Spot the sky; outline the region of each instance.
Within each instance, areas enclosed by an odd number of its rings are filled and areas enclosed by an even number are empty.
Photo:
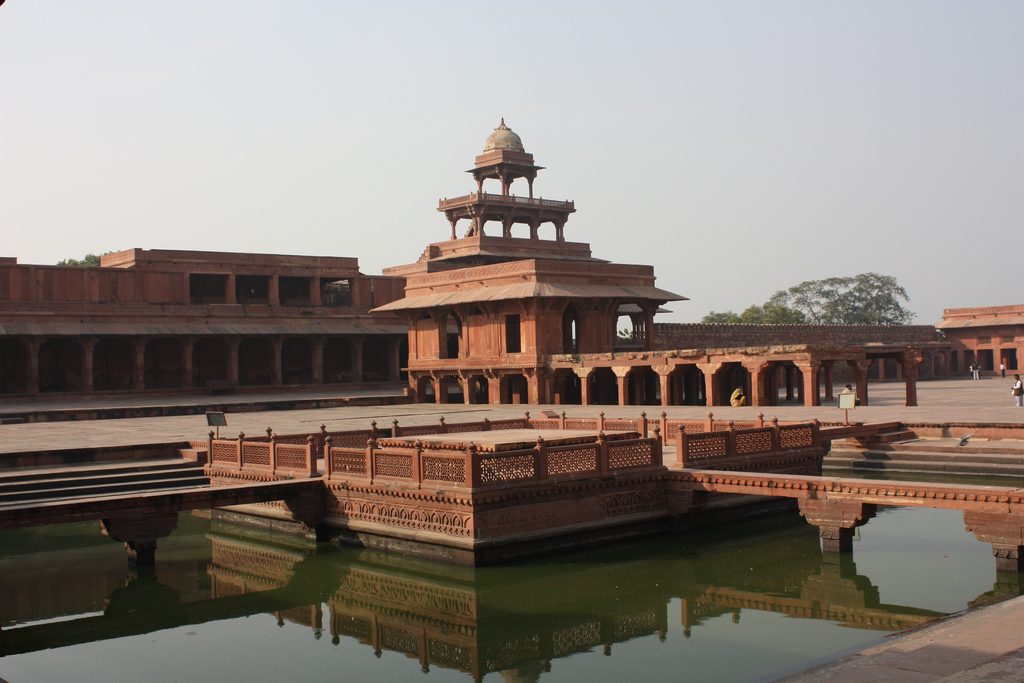
[[[686,296],[658,320],[694,322],[710,311],[741,310],[801,281],[872,271],[892,275],[908,290],[917,323],[937,323],[944,308],[1022,303],[1024,187],[1024,2],[991,0],[627,2],[419,2],[207,0],[7,0],[0,9],[0,254],[34,264],[131,247],[357,256],[364,274],[416,260],[427,243],[447,239],[450,229],[436,201],[475,189],[467,170],[502,116],[542,167],[534,194],[577,202],[565,237],[590,243],[597,258],[654,265],[659,286]]]

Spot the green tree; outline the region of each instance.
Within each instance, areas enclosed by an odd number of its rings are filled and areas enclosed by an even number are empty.
[[[81,259],[68,258],[60,261],[55,265],[62,267],[100,267],[100,256],[95,254],[89,253]]]
[[[769,301],[762,305],[752,305],[739,314],[730,311],[724,312],[712,312],[704,316],[702,323],[772,324],[792,324],[805,322],[805,316],[799,311]]]
[[[836,277],[804,282],[773,295],[766,305],[779,305],[801,312],[809,323],[828,324],[900,325],[909,324],[915,315],[903,306],[903,302],[909,301],[909,295],[893,276],[869,272],[849,277]]]

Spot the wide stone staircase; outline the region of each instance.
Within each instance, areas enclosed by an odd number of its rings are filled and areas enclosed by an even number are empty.
[[[156,459],[142,461],[30,469],[0,470],[0,507],[61,500],[199,487],[209,485],[209,480],[198,463],[181,459]]]
[[[842,476],[873,473],[922,474],[994,478],[992,484],[1000,484],[998,480],[1013,479],[1024,480],[1024,441],[969,439],[962,446],[958,438],[918,438],[912,431],[895,430],[880,434],[866,442],[851,439],[834,441],[823,463],[823,474]]]

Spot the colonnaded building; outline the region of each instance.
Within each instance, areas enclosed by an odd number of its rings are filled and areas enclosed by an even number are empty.
[[[990,373],[1002,362],[1014,372],[1024,352],[1024,306],[947,310],[939,326],[856,326],[656,324],[654,319],[664,306],[686,298],[656,285],[652,266],[613,263],[593,256],[589,244],[566,240],[566,227],[575,203],[533,196],[540,169],[517,135],[502,122],[488,138],[472,169],[476,191],[438,203],[450,226],[449,239],[428,245],[416,263],[386,269],[382,277],[361,274],[356,258],[132,249],[105,255],[95,268],[22,265],[14,257],[0,258],[0,400],[141,393],[364,386],[406,381],[414,401],[489,403],[722,405],[734,388],[744,387],[753,405],[772,405],[788,401],[812,405],[831,399],[835,382],[854,381],[863,404],[868,402],[868,379],[904,381],[908,405],[916,405],[916,379],[963,373],[975,361]],[[511,193],[516,182],[527,187],[525,197]]]

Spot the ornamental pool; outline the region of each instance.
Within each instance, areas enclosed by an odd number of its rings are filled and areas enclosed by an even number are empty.
[[[161,541],[154,573],[138,575],[128,564],[121,545],[99,535],[96,523],[24,529],[0,534],[0,679],[13,683],[75,681],[407,681],[731,681],[767,681],[840,656],[937,617],[1021,594],[1019,575],[997,574],[990,548],[965,531],[959,511],[886,508],[858,532],[852,557],[822,556],[817,531],[793,514],[486,568],[458,567],[363,550],[322,545],[317,550],[287,536],[276,536],[186,513],[172,537]]]

